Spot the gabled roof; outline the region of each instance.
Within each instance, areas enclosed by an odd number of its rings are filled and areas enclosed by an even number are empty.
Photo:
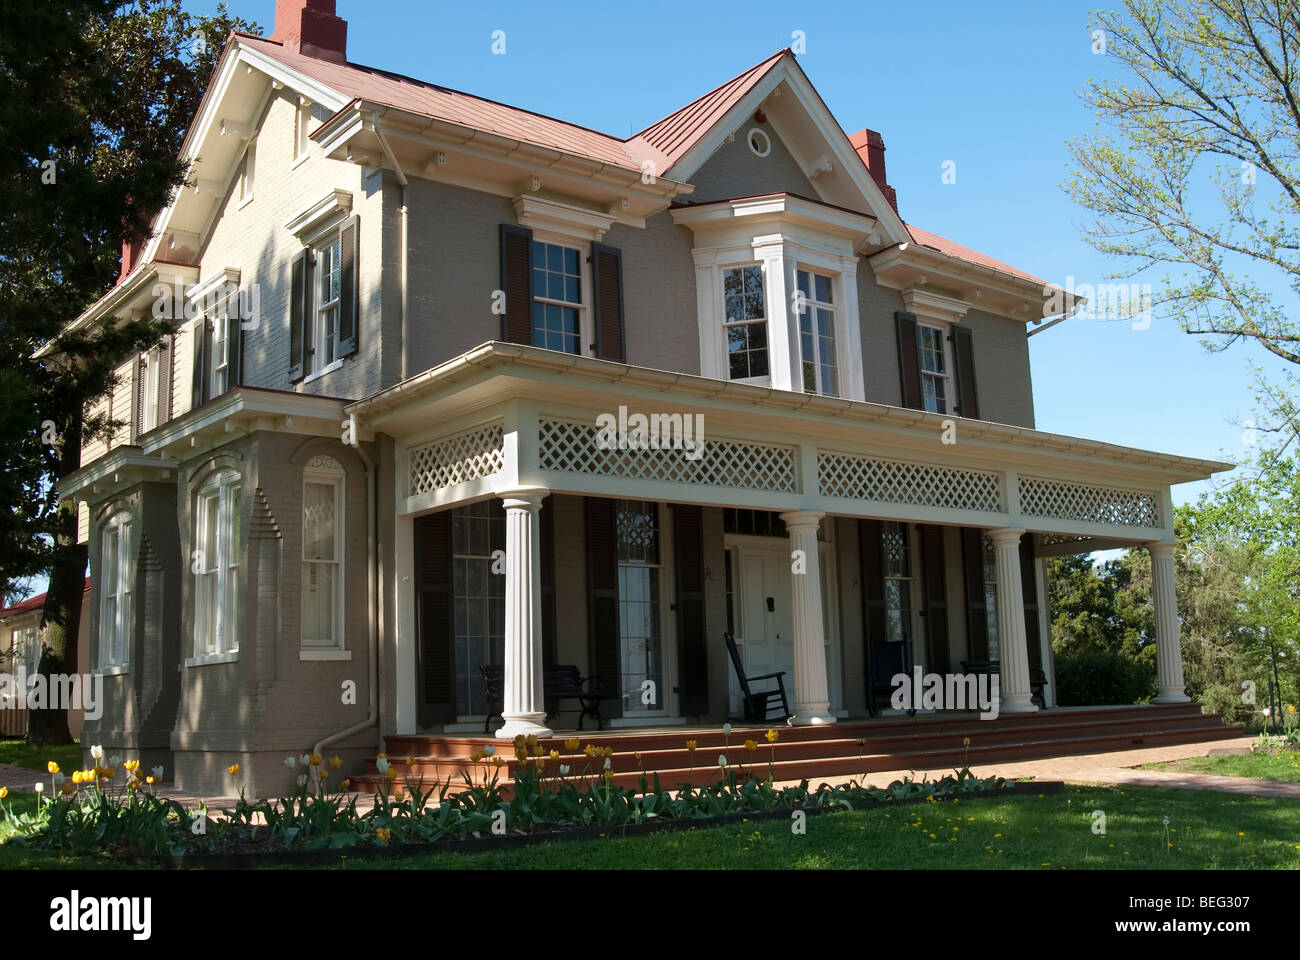
[[[48,593],[41,593],[8,607],[0,608],[0,621],[8,620],[43,609]],[[91,578],[85,577],[83,583],[83,595],[91,590]]]
[[[782,50],[640,132],[628,141],[629,147],[638,152],[654,151],[660,163],[659,169],[668,171],[752,89],[786,56],[793,58],[793,53],[788,49]]]
[[[939,235],[907,223],[906,225],[914,243],[932,249],[949,256],[1005,273],[1042,285],[1048,285],[1045,281],[1009,265]]]

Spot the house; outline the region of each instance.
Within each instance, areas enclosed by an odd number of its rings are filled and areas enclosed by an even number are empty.
[[[26,737],[28,732],[27,717],[27,702],[15,693],[24,689],[23,684],[38,671],[41,653],[41,633],[46,594],[42,593],[0,609],[0,674],[6,675],[0,684],[0,737]],[[78,643],[78,671],[83,677],[89,674],[92,657],[89,648],[89,606],[92,582],[86,577],[83,590]],[[69,732],[75,737],[80,735],[84,722],[85,710],[83,704],[68,709]]]
[[[80,502],[95,575],[90,620],[108,703],[85,737],[169,768],[187,790],[227,789],[226,765],[238,761],[251,793],[285,786],[284,755],[316,747],[360,765],[384,735],[473,732],[490,720],[481,666],[503,667],[502,738],[575,726],[577,704],[545,699],[544,668],[568,663],[601,680],[610,724],[655,727],[736,716],[743,706],[724,636],[733,635],[746,674],[786,673],[795,725],[830,725],[888,708],[889,677],[913,667],[940,674],[997,669],[1003,715],[1054,705],[1043,561],[1049,555],[1146,544],[1153,555],[1161,702],[1184,701],[1172,553],[1171,485],[1205,478],[1227,465],[1036,431],[1027,338],[1060,288],[902,220],[877,132],[844,133],[791,53],[783,50],[627,140],[346,60],[347,27],[330,0],[280,0],[271,38],[232,35],[183,147],[190,182],[154,220],[151,239],[124,252],[121,282],[72,324],[150,312],[176,320],[175,335],[126,363],[104,411],[123,424],[111,438],[91,438],[61,495]]]

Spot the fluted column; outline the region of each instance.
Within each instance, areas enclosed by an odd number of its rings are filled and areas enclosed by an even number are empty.
[[[997,583],[997,618],[1000,665],[1000,713],[1034,712],[1039,708],[1032,702],[1020,556],[1020,538],[1025,531],[997,528],[988,531],[995,548]]]
[[[503,500],[506,516],[505,645],[503,680],[503,725],[496,733],[496,738],[511,739],[519,735],[551,736],[552,732],[546,725],[543,698],[539,511],[544,497],[549,491],[538,487],[504,493]]]
[[[818,540],[817,535],[823,513],[799,511],[780,514],[789,532],[792,555],[792,594],[794,641],[794,724],[799,725],[835,724],[836,719],[830,712],[825,650]]]
[[[1180,624],[1176,596],[1174,558],[1174,543],[1153,542],[1147,544],[1151,561],[1152,591],[1157,646],[1158,692],[1153,702],[1162,703],[1182,703],[1190,700],[1185,691],[1180,633]]]

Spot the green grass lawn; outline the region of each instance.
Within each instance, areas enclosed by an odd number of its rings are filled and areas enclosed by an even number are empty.
[[[1144,764],[1143,769],[1192,772],[1278,781],[1300,782],[1300,752],[1282,751],[1275,755],[1261,752],[1244,755],[1221,755],[1210,757],[1197,757],[1163,763]]]
[[[65,771],[79,770],[81,763],[81,748],[78,744],[56,747],[37,747],[31,746],[21,739],[0,739],[0,764],[8,764],[45,772],[49,761],[53,760]]]
[[[623,839],[615,829],[605,839],[549,842],[531,847],[473,854],[441,852],[414,857],[371,860],[342,857],[334,869],[840,869],[899,868],[934,869],[1300,869],[1300,804],[1287,800],[1238,796],[1215,792],[1148,788],[1070,787],[1064,795],[959,800],[807,817],[807,834],[797,837],[784,821],[760,821]],[[102,867],[109,864],[89,858],[52,858],[7,845],[0,846],[0,869]],[[1094,810],[1106,812],[1106,836],[1092,833]],[[1168,834],[1162,820],[1169,817]]]

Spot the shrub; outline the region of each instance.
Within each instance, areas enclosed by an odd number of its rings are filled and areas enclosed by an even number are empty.
[[[1121,654],[1105,651],[1082,651],[1069,655],[1058,655],[1055,662],[1058,704],[1064,706],[1120,705],[1149,702],[1156,692],[1156,670],[1153,664],[1134,660]]]

